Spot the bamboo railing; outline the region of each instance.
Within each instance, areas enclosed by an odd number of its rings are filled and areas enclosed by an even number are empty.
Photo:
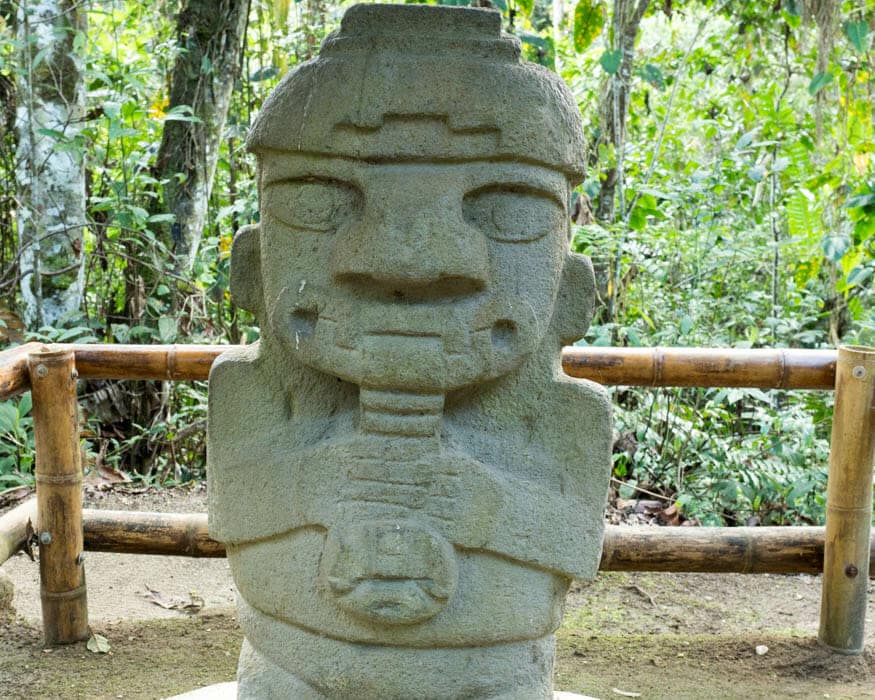
[[[564,372],[573,377],[589,379],[605,385],[709,387],[749,387],[765,389],[834,389],[837,355],[835,350],[758,349],[754,350],[677,348],[626,348],[566,347],[561,355]],[[199,345],[127,345],[73,344],[62,346],[74,350],[79,377],[85,379],[110,379],[186,381],[207,379],[212,362],[229,346]],[[42,346],[32,343],[6,352],[11,354],[0,362],[0,400],[12,397],[27,389],[26,354]]]
[[[872,507],[872,466],[875,437],[875,350],[854,347],[835,350],[751,350],[663,348],[589,348],[564,348],[561,363],[567,374],[611,385],[753,388],[837,390],[831,449],[826,528],[639,528],[607,527],[601,565],[602,570],[770,573],[825,572],[819,641],[839,653],[861,653],[867,574],[875,577],[875,543],[870,530]],[[37,441],[37,493],[56,487],[51,507],[39,507],[36,530],[41,543],[41,558],[58,555],[68,593],[57,597],[72,604],[64,613],[44,597],[43,617],[48,641],[63,642],[80,638],[84,609],[84,584],[80,601],[76,584],[82,568],[81,550],[224,557],[224,547],[208,537],[205,514],[190,515],[82,510],[78,476],[82,468],[69,450],[78,451],[78,436],[69,419],[69,406],[76,402],[74,378],[131,379],[187,381],[206,379],[213,361],[227,346],[177,345],[143,346],[30,344],[0,353],[0,401],[34,388],[34,425]],[[38,389],[40,359],[52,356],[73,357],[75,366],[48,396]],[[20,521],[26,510],[23,505],[0,520],[0,555],[27,530]],[[68,458],[55,472],[42,471],[58,440],[66,443]],[[53,412],[36,408],[46,403],[66,408]],[[44,590],[52,592],[44,577]]]

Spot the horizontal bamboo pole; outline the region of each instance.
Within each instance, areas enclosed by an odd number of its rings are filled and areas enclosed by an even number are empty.
[[[29,534],[28,525],[35,531],[37,519],[37,499],[32,496],[19,505],[0,516],[0,566],[23,546]]]
[[[81,378],[102,379],[158,380],[200,380],[208,378],[210,367],[217,356],[232,346],[223,345],[138,345],[74,344],[68,346],[75,352],[77,369]]]
[[[33,415],[36,456],[34,473],[38,502],[37,528],[40,556],[40,576],[43,625],[46,643],[50,645],[75,642],[88,637],[87,603],[83,560],[82,495],[82,475],[74,353],[69,349],[59,349],[31,353],[28,358],[33,398]]]
[[[861,654],[864,647],[868,580],[863,574],[871,567],[871,552],[868,546],[871,536],[873,469],[875,458],[875,348],[842,346],[839,350],[827,491],[825,554],[819,637],[820,642],[839,653]]]
[[[0,352],[0,402],[14,397],[30,389],[30,382],[28,373],[27,360],[29,354],[42,347],[40,343],[29,343]]]
[[[570,376],[589,379],[607,385],[708,387],[740,387],[788,389],[834,389],[836,352],[832,350],[776,349],[643,348],[567,347],[562,352],[563,369]],[[126,345],[74,344],[54,347],[69,347],[75,351],[77,368],[82,378],[99,379],[161,380],[189,381],[207,379],[213,360],[231,346],[213,345]],[[0,401],[28,388],[26,373],[11,355],[5,366],[0,353]]]
[[[639,571],[745,573],[820,573],[823,565],[824,528],[818,527],[661,527],[607,526],[600,569],[607,571]],[[97,510],[87,509],[84,513],[85,546],[87,550],[123,553],[172,555],[196,557],[225,557],[225,546],[209,538],[206,513],[187,514]],[[875,577],[875,556],[870,574]],[[875,551],[875,539],[869,544]]]
[[[749,387],[765,389],[834,389],[837,354],[836,350],[675,348],[633,348],[565,347],[562,355],[563,369],[571,376],[590,379],[605,385],[704,387]]]
[[[721,573],[763,573],[784,574],[803,573],[816,574],[822,571],[824,536],[823,527],[637,527],[607,526],[600,569],[607,571],[643,571]],[[869,545],[875,551],[875,539]],[[869,573],[875,577],[875,566]]]
[[[225,546],[209,538],[206,513],[189,514],[85,509],[83,515],[86,549],[90,551],[186,556],[191,557],[225,557]]]

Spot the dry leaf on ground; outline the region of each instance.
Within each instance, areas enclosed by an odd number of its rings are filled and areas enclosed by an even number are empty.
[[[105,654],[109,652],[111,648],[111,646],[107,638],[97,633],[92,632],[91,636],[88,640],[86,646],[88,650],[94,653]]]

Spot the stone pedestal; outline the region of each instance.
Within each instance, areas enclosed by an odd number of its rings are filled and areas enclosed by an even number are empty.
[[[237,684],[234,682],[217,684],[172,697],[167,700],[235,700],[237,697]],[[553,696],[554,700],[598,700],[587,696],[566,692],[556,691]]]
[[[571,190],[582,178],[584,147],[578,107],[557,75],[520,59],[519,41],[503,33],[498,12],[410,5],[359,5],[347,11],[340,29],[325,40],[318,58],[292,70],[269,96],[251,129],[248,145],[258,158],[261,222],[235,236],[231,264],[232,298],[255,315],[262,331],[258,345],[226,351],[211,368],[208,461],[211,535],[225,544],[238,591],[244,643],[238,668],[239,698],[358,699],[439,698],[545,700],[552,698],[554,639],[569,582],[596,574],[611,464],[610,404],[602,388],[562,375],[559,348],[584,334],[592,313],[595,285],[590,262],[569,250]]]

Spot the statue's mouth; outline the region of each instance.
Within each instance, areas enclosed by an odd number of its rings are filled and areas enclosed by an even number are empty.
[[[448,303],[448,294],[434,295],[424,287],[403,300],[396,299],[382,287],[363,298],[308,286],[305,292],[300,288],[286,288],[275,303],[272,324],[280,339],[308,365],[352,382],[384,387],[412,386],[430,390],[445,390],[506,373],[531,351],[541,335],[533,308],[524,298],[507,298],[469,289],[453,303]]]

